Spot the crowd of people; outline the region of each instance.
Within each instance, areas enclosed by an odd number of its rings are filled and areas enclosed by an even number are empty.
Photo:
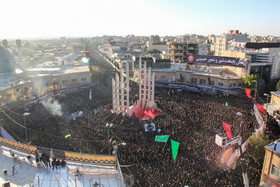
[[[0,115],[4,120],[3,126],[13,137],[19,141],[25,142],[25,129],[14,123],[24,124],[24,119],[21,114],[27,110],[31,114],[25,117],[28,135],[28,140],[33,145],[71,151],[98,154],[105,154],[112,153],[112,149],[108,151],[108,130],[111,147],[122,142],[126,142],[126,146],[118,147],[118,156],[121,165],[132,165],[137,168],[136,172],[131,172],[135,179],[135,185],[142,186],[154,185],[161,186],[181,186],[185,185],[194,186],[230,185],[239,186],[243,184],[241,169],[237,163],[237,169],[224,170],[219,165],[219,157],[223,150],[215,142],[215,134],[223,132],[223,122],[230,123],[233,137],[240,135],[245,142],[258,125],[252,112],[253,105],[251,100],[231,96],[227,97],[216,97],[185,91],[178,93],[172,92],[167,88],[157,88],[155,98],[158,107],[162,110],[162,114],[149,121],[155,123],[158,130],[150,134],[144,131],[144,123],[134,116],[130,117],[111,113],[112,104],[110,89],[100,86],[93,88],[93,100],[88,100],[89,90],[80,90],[79,92],[53,96],[53,99],[60,103],[63,116],[55,116],[40,103],[34,104],[28,108],[18,107],[11,109],[6,108]],[[250,162],[247,169],[250,183],[254,185],[258,185],[262,165],[249,158]],[[175,161],[172,156],[170,139],[174,140],[180,143],[178,155]],[[171,135],[169,140],[166,144],[153,141],[156,135]],[[83,111],[83,115],[74,120],[67,117],[72,113],[77,111]],[[138,92],[137,85],[132,84],[130,97],[133,99]],[[113,127],[107,127],[105,123],[113,123]],[[242,118],[235,113],[242,112]],[[70,137],[64,138],[69,133]],[[272,131],[270,135],[275,136]],[[224,105],[227,101],[228,106]]]
[[[92,100],[89,99],[89,89],[83,89],[73,93],[53,95],[51,102],[60,105],[52,108],[45,108],[42,101],[32,104],[26,108],[21,104],[3,108],[1,113],[2,125],[17,141],[25,142],[25,129],[21,126],[26,125],[28,142],[35,146],[51,148],[55,150],[62,150],[95,154],[112,154],[115,145],[125,142],[126,146],[119,145],[117,152],[120,164],[125,165],[129,174],[134,175],[134,186],[239,186],[243,186],[242,171],[239,162],[235,168],[225,169],[219,164],[219,158],[224,150],[215,143],[215,135],[223,132],[223,122],[231,124],[232,137],[241,136],[244,143],[258,127],[257,122],[253,113],[253,103],[251,99],[233,96],[221,97],[211,96],[185,90],[177,92],[176,89],[156,87],[155,94],[155,102],[162,113],[151,120],[141,121],[134,115],[130,116],[112,113],[112,98],[110,85],[97,84],[91,86],[92,94]],[[262,165],[245,154],[249,162],[246,169],[250,184],[256,187],[259,183]],[[270,118],[266,129],[272,139],[279,138],[279,129],[274,120]],[[130,100],[135,102],[138,97],[138,85],[131,82],[130,89]],[[180,143],[176,161],[172,156],[171,139]],[[156,132],[145,132],[144,123],[153,122],[156,126]],[[156,135],[171,135],[167,143],[158,142],[154,140]],[[75,118],[71,118],[71,114],[82,110],[82,116]],[[49,110],[61,110],[62,115],[55,115]],[[23,116],[23,112],[29,112],[30,116]],[[243,116],[238,116],[236,112],[241,112]],[[105,125],[113,123],[112,127]],[[50,165],[47,158],[46,163]]]

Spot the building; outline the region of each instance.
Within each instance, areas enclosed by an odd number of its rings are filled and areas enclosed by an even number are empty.
[[[200,45],[196,43],[178,42],[170,42],[168,45],[168,55],[171,60],[172,61],[176,63],[183,63],[187,61],[187,55],[192,54],[196,55],[201,54],[199,53],[200,51],[202,52],[200,53],[205,52],[205,50],[204,48],[200,50],[199,46]],[[208,53],[208,49],[206,50]],[[202,53],[201,55],[203,55]]]
[[[15,61],[12,55],[9,50],[1,46],[0,47],[0,99],[1,103],[5,103],[13,101],[20,99],[30,99],[47,92],[51,91],[51,90],[64,88],[65,89],[70,88],[77,87],[90,84],[90,75],[89,66],[85,65],[77,65],[54,67],[25,69],[24,71],[15,68]]]
[[[240,33],[239,30],[229,30],[227,34],[223,34],[222,36],[216,37],[216,41],[214,45],[215,52],[215,56],[225,56],[224,51],[228,50],[229,48],[228,44],[229,44],[230,41],[237,42],[248,42],[250,41],[247,34],[246,33],[244,34]]]
[[[247,48],[247,50],[246,55],[251,56],[249,70],[250,74],[259,74],[260,78],[264,79],[267,83],[270,79],[280,78],[280,43],[247,43],[245,47]]]
[[[4,102],[12,97],[13,91],[8,90],[16,85],[18,85],[22,84],[22,82],[16,81],[17,72],[16,71],[16,62],[13,56],[10,51],[6,48],[0,45],[0,95],[1,103]]]
[[[270,102],[264,107],[266,108],[268,113],[273,116],[275,116],[279,121],[280,117],[280,113],[279,115],[280,107],[280,92],[278,91],[273,91],[275,92],[271,92],[271,97]]]
[[[266,151],[264,160],[261,178],[260,186],[272,186],[279,187],[280,185],[280,139],[266,146],[265,147],[265,151]]]
[[[171,63],[171,67],[161,68],[152,67],[152,72],[155,73],[155,81],[160,82],[172,83],[179,82],[185,85],[200,86],[222,91],[228,89],[236,89],[243,86],[242,76],[246,75],[246,62],[238,58],[220,57],[201,55],[187,55],[187,63]],[[136,65],[134,75],[136,79],[139,73]],[[145,59],[141,60],[145,62]]]
[[[160,42],[160,37],[157,35],[151,35],[149,39],[149,40],[152,44]]]
[[[268,82],[272,79],[276,79],[280,77],[280,43],[246,43],[245,47],[243,51],[235,51],[225,50],[224,52],[224,56],[246,59],[248,60],[248,70],[247,74],[258,74],[260,79],[262,79]]]
[[[168,51],[168,46],[165,42],[153,43],[152,44],[149,40],[149,42],[146,42],[147,48],[147,50],[151,50],[150,51],[155,49],[161,51],[161,52],[164,51]]]

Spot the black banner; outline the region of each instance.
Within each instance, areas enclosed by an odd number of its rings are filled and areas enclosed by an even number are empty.
[[[247,65],[247,63],[245,59],[236,58],[228,57],[217,56],[199,55],[187,55],[186,63],[203,63],[210,64],[223,65],[227,65],[241,67],[246,67]]]

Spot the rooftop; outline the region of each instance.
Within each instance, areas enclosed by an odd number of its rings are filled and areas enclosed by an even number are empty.
[[[280,91],[274,91],[276,92],[271,92],[271,93],[280,97]]]
[[[76,66],[72,68],[68,68],[68,69],[63,72],[65,73],[76,73],[85,72],[89,72],[89,67],[87,66]]]
[[[279,139],[274,142],[266,146],[268,148],[271,150],[273,150],[277,152],[279,155],[280,153],[280,139]],[[276,142],[276,146],[275,148],[275,144]]]
[[[0,172],[0,185],[9,180],[12,186],[26,186],[30,185],[37,186],[75,186],[80,187],[85,186],[91,186],[97,182],[103,186],[107,186],[116,187],[123,186],[123,184],[118,171],[115,166],[102,166],[83,164],[79,164],[68,162],[65,167],[59,166],[53,170],[50,168],[46,168],[46,169],[42,166],[36,166],[36,162],[34,157],[27,161],[27,154],[26,154],[12,150],[15,154],[15,158],[19,158],[15,162],[13,157],[12,157],[8,148],[2,146],[0,149],[0,171],[7,169],[7,174]],[[15,165],[15,172],[13,176],[12,169],[13,164]],[[75,175],[78,167],[80,175]]]

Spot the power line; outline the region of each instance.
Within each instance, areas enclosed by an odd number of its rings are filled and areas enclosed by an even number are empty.
[[[27,128],[25,127],[19,123],[17,122],[8,115],[2,110],[1,110],[4,114],[4,115],[14,122],[14,123],[23,128]]]

